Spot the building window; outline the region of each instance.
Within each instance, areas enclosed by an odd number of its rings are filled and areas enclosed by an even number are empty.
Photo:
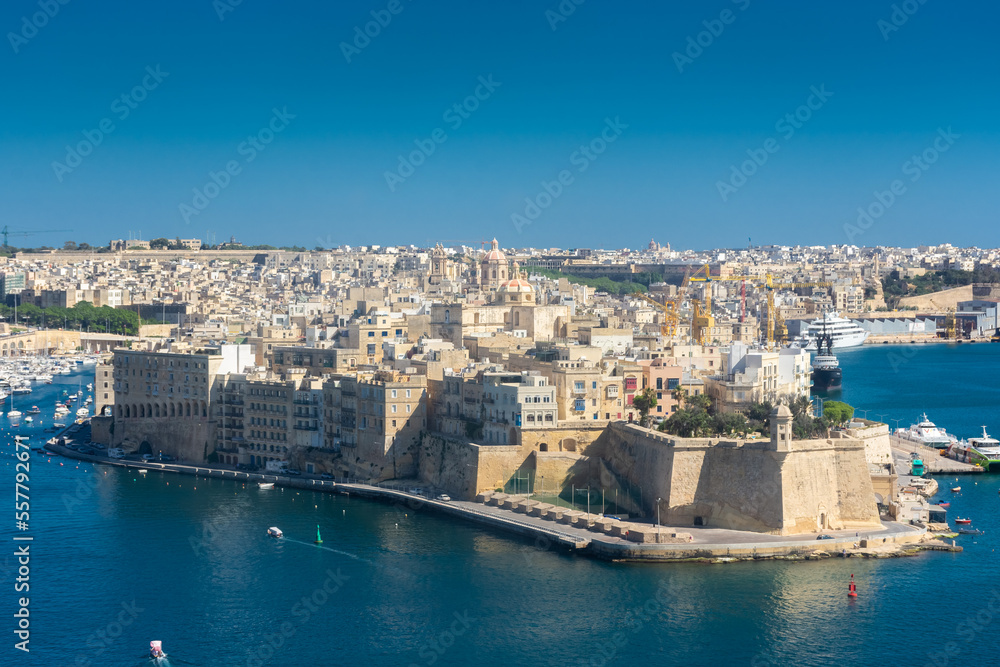
[[[585,390],[585,386],[583,381],[577,381],[574,383],[574,387],[575,391],[581,392]]]

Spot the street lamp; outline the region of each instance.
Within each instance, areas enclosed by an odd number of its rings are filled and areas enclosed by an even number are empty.
[[[877,417],[878,417],[880,422],[882,422],[882,421],[886,415],[885,414],[875,413],[873,414]]]
[[[660,504],[663,498],[659,497],[656,499],[657,519],[657,543],[659,543],[660,527]]]
[[[863,412],[864,414],[863,418],[867,420],[867,413],[870,409],[864,409],[856,408],[855,411],[858,412]]]
[[[897,432],[899,430],[899,426],[898,425],[901,420],[902,419],[896,418],[895,418],[890,419],[896,423],[896,428]]]

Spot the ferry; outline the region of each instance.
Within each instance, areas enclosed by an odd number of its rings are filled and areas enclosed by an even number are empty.
[[[927,415],[923,413],[919,422],[905,429],[901,428],[896,430],[895,435],[902,440],[938,449],[945,449],[958,442],[958,439],[930,421]]]
[[[869,332],[860,327],[857,323],[849,319],[841,317],[835,311],[828,311],[820,318],[811,322],[806,331],[795,343],[803,349],[814,350],[818,349],[818,340],[825,332],[832,338],[832,348],[840,349],[861,346],[869,336]]]
[[[961,462],[972,464],[979,466],[987,472],[995,472],[1000,471],[1000,441],[989,436],[984,425],[982,437],[977,437],[953,444],[947,449],[947,455],[952,458]]]

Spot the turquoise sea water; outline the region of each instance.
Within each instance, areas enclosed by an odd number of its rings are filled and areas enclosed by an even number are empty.
[[[14,474],[7,428],[0,466],[0,495],[10,502],[2,527],[0,608],[4,621],[1,665],[144,665],[149,640],[162,640],[171,665],[733,665],[987,665],[1000,663],[1000,586],[993,575],[999,532],[1000,476],[962,479],[963,492],[953,499],[951,514],[971,515],[987,536],[962,539],[964,554],[928,553],[910,559],[748,563],[729,565],[617,565],[535,548],[533,543],[419,511],[340,496],[278,490],[264,491],[238,483],[154,473],[143,475],[31,454],[31,654],[13,650],[14,572],[12,560]],[[921,348],[893,374],[886,347],[843,352],[845,400],[907,420],[926,408],[934,420],[961,435],[970,435],[981,422],[1000,432],[1000,383],[996,371],[1000,345]],[[55,384],[18,399],[19,406],[49,406],[62,388]],[[861,597],[850,603],[845,595],[850,574],[856,576]],[[287,538],[279,542],[264,536],[267,526],[281,526]],[[323,531],[323,549],[311,544],[318,523]],[[77,379],[58,378],[76,388]]]

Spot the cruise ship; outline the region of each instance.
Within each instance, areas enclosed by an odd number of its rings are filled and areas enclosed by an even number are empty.
[[[907,441],[939,449],[945,449],[957,443],[958,439],[930,421],[925,412],[919,422],[905,429],[900,428],[894,433],[898,437]]]
[[[810,350],[816,350],[819,337],[825,333],[832,338],[832,348],[839,349],[854,347],[862,345],[870,333],[864,330],[855,322],[849,319],[840,317],[837,313],[832,311],[824,314],[823,318],[817,319],[810,323],[807,330],[795,343],[800,347]]]

